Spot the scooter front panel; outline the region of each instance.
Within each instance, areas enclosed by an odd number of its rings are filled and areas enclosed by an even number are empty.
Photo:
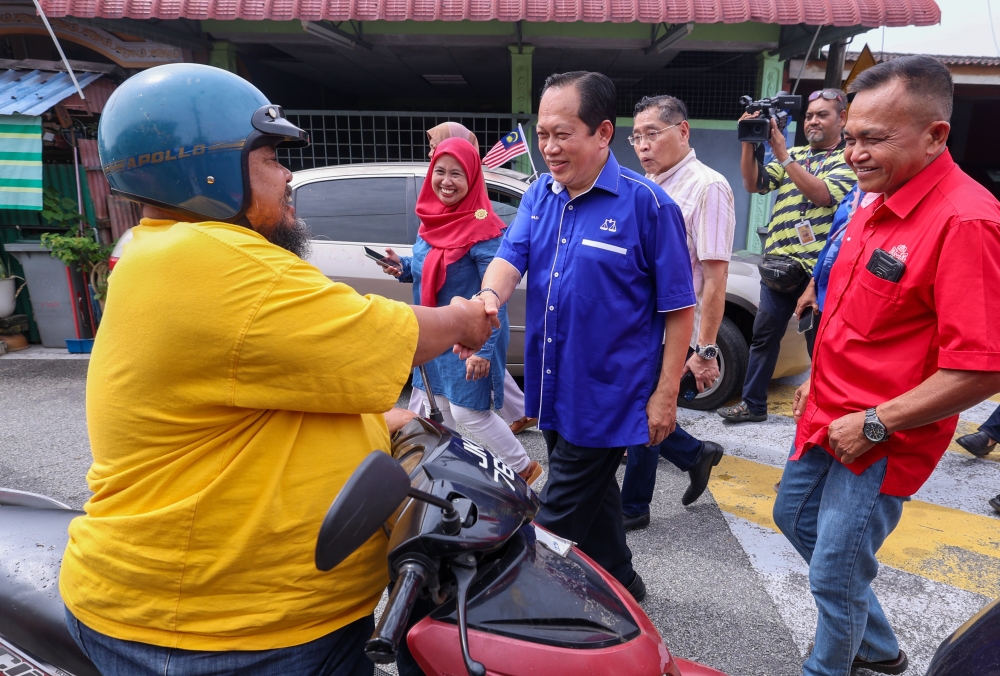
[[[496,561],[481,563],[478,579],[472,584],[468,606],[469,627],[479,630],[539,644],[589,651],[625,643],[639,636],[640,628],[625,604],[597,570],[573,549],[564,558],[537,542],[534,525],[524,525],[512,539],[502,558]],[[457,624],[455,603],[450,601],[430,614],[434,619]]]

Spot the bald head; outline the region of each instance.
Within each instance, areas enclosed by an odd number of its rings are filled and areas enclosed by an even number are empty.
[[[923,55],[915,55],[896,58],[877,65],[862,72],[849,86],[849,92],[856,94],[876,90],[885,90],[896,84],[900,84],[908,99],[905,104],[913,121],[921,125],[936,121],[950,122],[953,107],[954,87],[950,72],[938,59]]]

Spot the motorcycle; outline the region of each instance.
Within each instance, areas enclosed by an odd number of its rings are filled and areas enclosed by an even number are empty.
[[[318,536],[315,557],[320,570],[331,570],[382,529],[389,540],[387,561],[393,588],[365,652],[377,665],[395,662],[404,640],[420,669],[427,675],[518,676],[529,674],[568,674],[648,676],[725,676],[716,670],[672,656],[649,618],[622,585],[569,542],[532,523],[540,502],[521,477],[483,447],[431,420],[416,417],[394,435],[392,456],[376,450],[354,472],[329,509]],[[49,497],[0,488],[0,590],[0,676],[100,676],[95,666],[79,649],[66,628],[57,579],[70,521],[81,513]],[[419,597],[429,610],[423,617],[410,617]],[[441,417],[432,402],[432,417]]]

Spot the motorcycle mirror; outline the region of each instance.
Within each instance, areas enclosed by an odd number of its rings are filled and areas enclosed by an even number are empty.
[[[373,451],[356,469],[333,502],[324,519],[317,541],[315,559],[317,568],[324,571],[333,569],[377,532],[406,498],[410,488],[409,476],[392,457],[382,451]]]

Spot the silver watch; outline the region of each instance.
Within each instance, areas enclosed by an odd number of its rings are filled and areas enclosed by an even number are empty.
[[[713,343],[705,346],[696,346],[696,354],[703,359],[708,360],[715,360],[718,356],[719,350],[718,345]]]
[[[884,425],[879,419],[875,408],[873,407],[866,410],[863,431],[866,438],[873,443],[879,443],[885,441],[889,435]]]

